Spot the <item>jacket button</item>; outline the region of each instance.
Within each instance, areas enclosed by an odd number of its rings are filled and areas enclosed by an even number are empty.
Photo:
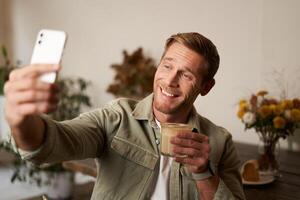
[[[160,143],[160,142],[157,138],[155,141],[158,146]]]

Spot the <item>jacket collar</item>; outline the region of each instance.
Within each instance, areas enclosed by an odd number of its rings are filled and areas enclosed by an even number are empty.
[[[151,94],[140,101],[136,104],[135,108],[132,112],[132,115],[135,119],[140,120],[153,120],[153,111],[152,107],[153,97],[154,96],[153,93]]]
[[[197,112],[194,106],[193,107],[189,115],[187,124],[188,124],[197,129],[198,132],[202,132],[201,129],[200,122],[200,118],[201,118],[199,114]]]

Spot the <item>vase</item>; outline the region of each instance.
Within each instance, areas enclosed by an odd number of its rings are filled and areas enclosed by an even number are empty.
[[[0,95],[0,141],[3,140],[8,140],[9,136],[9,134],[10,130],[7,122],[5,118],[4,107],[5,101],[5,97],[2,95]]]
[[[259,157],[258,159],[259,165],[259,169],[261,174],[270,175],[274,175],[274,176],[278,174],[279,167],[279,163],[278,160],[280,147],[279,146],[279,140],[277,139],[272,139],[264,137],[260,137],[258,148]]]
[[[70,172],[61,172],[56,174],[55,175],[53,180],[52,180],[50,185],[48,186],[47,187],[46,191],[47,199],[71,199],[73,184],[73,174]]]

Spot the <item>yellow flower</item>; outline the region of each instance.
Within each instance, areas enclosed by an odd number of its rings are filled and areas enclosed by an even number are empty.
[[[282,105],[281,104],[277,104],[276,106],[275,104],[275,107],[273,111],[274,114],[277,115],[281,115],[284,111],[284,109]]]
[[[239,106],[239,109],[242,110],[246,111],[248,109],[248,105],[245,101],[243,104],[242,102]]]
[[[245,99],[241,99],[243,100],[240,100],[239,104],[240,106],[244,104],[247,104],[247,101]]]
[[[258,96],[266,96],[264,95],[268,94],[268,92],[264,90],[262,90],[258,92],[257,95]]]
[[[281,105],[284,110],[289,109],[291,109],[293,106],[293,101],[289,100],[283,100],[281,103]]]
[[[291,112],[291,117],[292,121],[298,122],[299,120],[300,122],[300,110],[298,109],[292,109]]]
[[[248,104],[246,100],[241,100],[239,103],[239,110],[237,114],[238,118],[242,119],[243,116],[248,109],[249,105],[248,107]]]
[[[276,105],[275,104],[271,104],[270,106],[269,104],[269,107],[273,113],[274,113],[276,109]]]
[[[260,106],[258,113],[259,111],[259,114],[263,117],[261,118],[265,118],[268,117],[272,112],[272,111],[269,106],[265,105],[264,104],[261,108]]]
[[[241,109],[240,108],[237,114],[238,118],[242,119],[245,113],[245,110]]]
[[[281,115],[284,111],[283,106],[280,104],[273,104],[269,105],[269,106],[272,112],[276,115]]]
[[[285,119],[279,116],[278,116],[274,118],[273,121],[274,127],[277,129],[283,129],[285,127],[286,123]]]

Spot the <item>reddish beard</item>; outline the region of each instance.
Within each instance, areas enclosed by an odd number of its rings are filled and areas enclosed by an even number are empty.
[[[181,92],[179,88],[175,88],[166,86],[167,85],[162,82],[157,82],[157,85],[154,90],[154,96],[153,105],[156,110],[162,113],[167,114],[178,114],[188,112],[192,108],[194,101],[196,98],[198,94],[197,93],[198,90],[195,86],[193,87],[191,96],[185,95]],[[160,99],[160,95],[164,95],[161,90],[162,89],[168,93],[173,94],[175,95],[173,99],[171,97],[168,101],[164,101],[163,99]]]
[[[179,109],[185,106],[185,97],[183,100],[181,95],[182,95],[181,91],[179,91],[179,89],[167,87],[162,84],[158,84],[158,85],[155,90],[154,97],[154,102],[153,100],[154,107],[156,110],[165,114],[175,114],[182,109]],[[168,93],[173,94],[174,94],[174,97],[170,97],[170,100],[166,101],[164,101],[160,95],[164,95],[161,90],[162,89]]]

